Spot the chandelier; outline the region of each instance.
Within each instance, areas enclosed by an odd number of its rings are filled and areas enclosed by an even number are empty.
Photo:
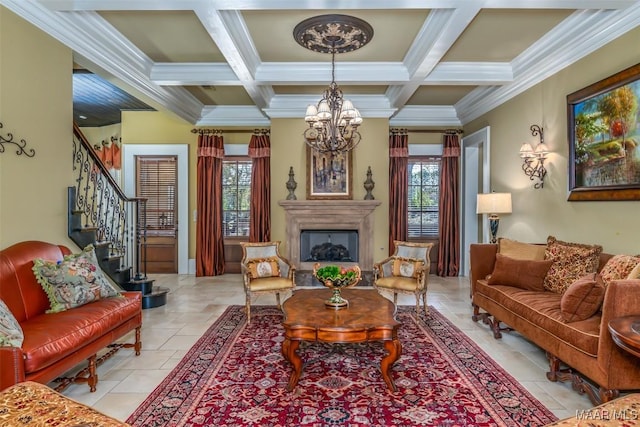
[[[299,44],[308,49],[316,52],[331,53],[332,57],[332,76],[331,82],[317,105],[309,105],[306,110],[305,119],[308,127],[303,134],[307,145],[319,152],[343,152],[352,150],[361,141],[361,136],[358,130],[363,121],[359,111],[353,106],[352,102],[343,98],[343,93],[335,81],[335,57],[337,53],[349,52],[360,48],[370,41],[373,35],[373,28],[366,22],[353,16],[332,14],[318,16],[307,19],[298,24],[294,30],[294,38]]]

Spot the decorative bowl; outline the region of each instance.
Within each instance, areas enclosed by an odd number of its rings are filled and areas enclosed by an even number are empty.
[[[325,306],[336,309],[344,308],[348,306],[348,301],[341,296],[341,289],[354,286],[361,280],[361,270],[359,266],[346,267],[333,265],[326,265],[321,267],[319,263],[315,263],[313,269],[313,276],[325,286],[333,290],[333,295],[329,300],[325,301]]]

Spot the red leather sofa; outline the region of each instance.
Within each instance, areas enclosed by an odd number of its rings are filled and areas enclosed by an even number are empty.
[[[96,366],[117,351],[111,349],[99,358],[96,354],[135,329],[135,343],[117,344],[114,348],[133,347],[137,356],[141,352],[140,332],[142,321],[141,292],[122,292],[124,298],[116,297],[103,299],[57,313],[44,313],[51,307],[47,295],[37,281],[32,269],[33,259],[62,260],[63,256],[72,252],[66,247],[39,241],[24,241],[0,251],[0,296],[20,324],[24,334],[24,340],[21,347],[0,347],[0,390],[22,381],[28,380],[45,384],[59,377],[86,360],[89,364],[72,378],[61,381],[60,390],[72,381],[88,383],[91,391],[95,391],[98,380]]]

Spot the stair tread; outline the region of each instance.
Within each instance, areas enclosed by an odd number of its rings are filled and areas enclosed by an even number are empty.
[[[151,279],[147,278],[139,279],[131,278],[128,283],[135,284],[151,283],[155,282],[155,279]]]

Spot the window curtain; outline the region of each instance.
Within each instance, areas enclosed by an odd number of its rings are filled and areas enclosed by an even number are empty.
[[[408,137],[407,133],[402,133],[392,132],[389,138],[389,244],[389,254],[393,254],[395,250],[394,245],[394,240],[406,241],[408,236]]]
[[[460,151],[459,138],[457,134],[444,134],[440,182],[440,192],[439,209],[440,226],[439,237],[440,247],[438,253],[438,276],[457,276],[459,271],[460,234],[459,227],[459,163]]]
[[[219,135],[205,135],[201,134],[198,139],[197,178],[197,208],[196,241],[196,276],[212,276],[224,274],[223,215],[222,192],[222,166],[224,155],[223,137]]]
[[[261,133],[252,135],[249,145],[248,155],[252,160],[251,195],[250,215],[249,242],[268,242],[270,238],[270,138],[268,134]]]

